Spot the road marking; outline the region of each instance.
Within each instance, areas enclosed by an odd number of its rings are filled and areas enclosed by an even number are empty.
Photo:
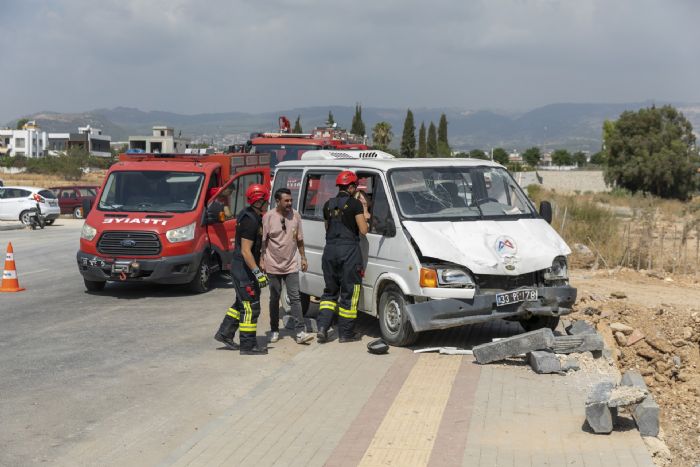
[[[414,366],[380,426],[359,465],[364,466],[386,465],[415,466],[427,466],[454,381],[462,361],[462,357],[447,357],[436,354],[423,354]]]

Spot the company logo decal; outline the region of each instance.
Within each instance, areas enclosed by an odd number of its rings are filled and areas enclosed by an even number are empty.
[[[162,219],[149,219],[147,218],[143,219],[135,218],[131,219],[127,218],[104,218],[102,222],[104,224],[109,224],[113,223],[118,224],[142,224],[161,225],[165,226],[167,223],[167,221]]]
[[[501,236],[496,240],[495,244],[495,248],[496,252],[502,255],[512,255],[517,253],[517,246],[515,242],[511,237],[505,236]]]
[[[126,239],[120,242],[121,244],[121,246],[128,247],[132,247],[136,246],[136,240]]]

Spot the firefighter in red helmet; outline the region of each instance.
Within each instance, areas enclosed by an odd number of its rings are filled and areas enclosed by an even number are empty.
[[[360,295],[363,264],[360,246],[360,235],[366,235],[368,228],[362,204],[354,196],[357,189],[358,177],[351,171],[343,171],[336,177],[336,184],[339,189],[337,196],[327,201],[323,209],[326,228],[326,241],[322,258],[322,267],[325,284],[324,292],[320,302],[317,339],[320,344],[328,341],[328,331],[335,313],[338,317],[338,325],[339,343],[358,341],[361,337],[355,333],[355,322]]]
[[[215,336],[216,340],[223,343],[231,350],[240,350],[241,355],[262,355],[267,354],[267,349],[257,346],[257,321],[260,314],[260,290],[268,285],[268,278],[259,268],[260,256],[262,241],[262,214],[268,202],[270,192],[265,186],[258,184],[251,184],[246,191],[246,197],[249,205],[238,214],[234,249],[231,273],[236,294],[235,302],[229,309]],[[233,339],[235,333],[240,327],[240,346]]]

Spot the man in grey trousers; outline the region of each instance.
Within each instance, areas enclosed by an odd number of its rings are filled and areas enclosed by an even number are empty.
[[[305,272],[307,268],[307,261],[305,256],[301,220],[299,213],[292,208],[292,198],[291,191],[286,188],[280,188],[274,194],[276,205],[275,210],[270,210],[264,215],[262,223],[263,233],[261,260],[260,266],[268,276],[270,287],[270,301],[269,305],[271,328],[271,335],[270,342],[277,342],[279,338],[279,303],[282,286],[284,282],[291,307],[291,313],[296,322],[295,327],[295,341],[300,344],[307,344],[315,337],[305,332],[305,324],[301,304],[299,288],[299,268]],[[300,261],[297,260],[297,250],[300,256]]]

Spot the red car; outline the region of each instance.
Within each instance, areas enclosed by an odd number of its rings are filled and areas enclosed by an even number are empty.
[[[74,218],[81,219],[84,217],[83,208],[83,200],[87,199],[92,202],[95,199],[97,191],[100,188],[96,186],[63,186],[59,187],[53,187],[49,189],[55,194],[60,206],[61,214],[72,214]]]

